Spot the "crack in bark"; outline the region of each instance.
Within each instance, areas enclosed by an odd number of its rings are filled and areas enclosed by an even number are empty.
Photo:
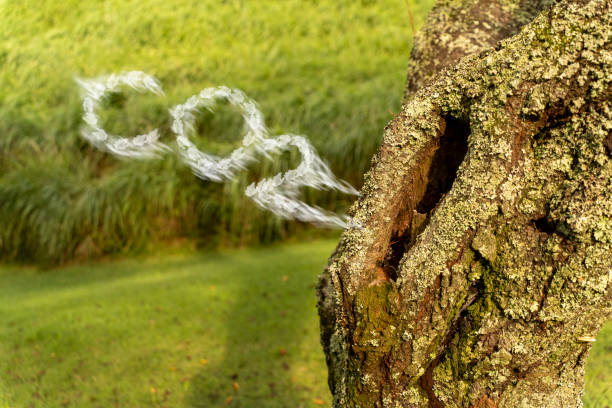
[[[535,313],[536,316],[540,311],[541,311],[550,289],[550,287],[557,271],[554,267],[552,272],[544,284],[541,297],[539,301],[538,307]]]
[[[443,120],[444,126],[442,134],[426,155],[430,156],[414,167],[422,166],[419,171],[415,172],[415,182],[411,191],[407,192],[410,196],[408,204],[403,211],[405,213],[397,216],[398,221],[393,229],[385,258],[377,264],[382,270],[382,279],[396,281],[398,268],[404,254],[414,245],[416,238],[426,227],[435,209],[450,189],[457,175],[458,170],[468,151],[468,138],[470,134],[470,127],[467,121],[447,115]]]
[[[431,163],[427,177],[427,186],[423,196],[416,206],[416,211],[422,214],[428,214],[434,209],[444,196],[450,189],[457,175],[458,169],[466,155],[468,148],[468,138],[470,134],[470,127],[468,122],[448,115],[445,119],[446,125],[444,134],[440,138],[439,148],[435,151],[433,159]]]
[[[468,289],[467,294],[467,298],[457,312],[444,339],[438,349],[436,356],[427,367],[424,373],[419,380],[419,384],[428,396],[429,404],[429,408],[444,408],[445,406],[435,394],[433,387],[434,383],[433,372],[445,355],[448,347],[453,338],[459,331],[461,321],[465,318],[467,308],[473,304],[478,298],[484,294],[483,290],[477,284],[473,284]]]
[[[603,143],[607,154],[610,156],[612,156],[612,129],[608,134]]]

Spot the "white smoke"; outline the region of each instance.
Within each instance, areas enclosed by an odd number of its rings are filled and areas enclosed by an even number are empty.
[[[82,133],[84,138],[97,147],[119,157],[145,159],[159,158],[161,154],[173,151],[189,166],[197,177],[217,182],[226,182],[234,179],[237,172],[245,170],[248,165],[257,161],[259,156],[268,157],[296,147],[303,159],[297,168],[251,184],[246,189],[245,194],[261,207],[287,219],[295,219],[321,226],[342,228],[359,227],[346,216],[341,216],[307,204],[300,200],[300,188],[305,186],[320,190],[336,190],[346,194],[358,195],[357,191],[348,183],[335,177],[329,168],[321,159],[306,137],[295,135],[282,135],[270,138],[263,116],[256,104],[241,91],[223,86],[208,88],[191,97],[185,103],[168,110],[173,119],[172,130],[176,135],[177,148],[173,149],[158,140],[160,136],[157,128],[149,133],[130,138],[111,135],[103,130],[96,112],[108,93],[119,92],[121,86],[127,86],[141,92],[150,91],[159,95],[163,94],[160,83],[154,78],[138,70],[117,75],[77,81],[83,91],[83,105],[85,126]],[[246,123],[247,131],[242,141],[242,145],[226,157],[220,157],[200,151],[188,138],[194,127],[195,114],[201,107],[212,111],[217,101],[224,99],[238,109]]]
[[[158,141],[160,135],[157,129],[145,134],[131,138],[126,138],[108,134],[101,126],[99,118],[96,113],[105,96],[109,93],[119,92],[121,86],[127,86],[141,92],[148,90],[158,95],[164,95],[161,87],[156,79],[140,71],[132,71],[124,74],[87,80],[76,79],[84,92],[83,97],[84,120],[86,124],[82,132],[83,137],[99,149],[108,151],[116,156],[138,158],[144,159],[157,157],[159,153],[170,148]]]

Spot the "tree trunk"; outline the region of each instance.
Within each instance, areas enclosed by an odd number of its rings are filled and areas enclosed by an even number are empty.
[[[520,28],[534,19],[539,13],[552,4],[551,0],[438,0],[428,16],[425,26],[416,34],[410,60],[404,97],[404,103],[427,83],[443,68],[458,62],[461,57],[475,53],[492,46],[501,40],[516,34]]]
[[[386,127],[383,142],[365,181],[361,196],[350,212],[361,228],[346,230],[318,285],[323,344],[329,368],[329,382],[336,407],[579,407],[584,378],[584,365],[592,340],[612,313],[612,4],[610,0],[562,1],[538,16],[518,34],[497,44],[495,48],[465,57],[451,68],[439,70],[462,54],[431,63],[433,56],[419,58],[407,85],[407,99],[399,115]],[[519,28],[512,22],[510,30],[491,35],[484,46]],[[419,42],[413,57],[428,47]],[[448,42],[439,41],[437,46],[448,49]],[[433,80],[425,71],[438,71]]]

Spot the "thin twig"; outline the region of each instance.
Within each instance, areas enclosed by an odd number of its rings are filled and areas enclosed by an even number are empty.
[[[410,6],[409,1],[410,0],[405,0],[405,3],[408,11],[409,17],[409,19],[413,36],[414,36],[416,32],[415,29],[413,17]]]

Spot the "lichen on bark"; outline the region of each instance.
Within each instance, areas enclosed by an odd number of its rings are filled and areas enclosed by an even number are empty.
[[[494,45],[499,41],[517,33],[520,28],[531,21],[543,10],[552,4],[552,0],[438,0],[429,15],[425,26],[416,34],[410,60],[404,98],[406,102],[418,90],[425,86],[441,69],[455,63],[464,56],[476,53]]]
[[[384,140],[365,179],[361,196],[350,213],[364,228],[347,230],[319,283],[322,338],[330,371],[329,380],[335,407],[542,407],[579,406],[584,374],[584,362],[591,344],[578,339],[595,335],[612,313],[612,162],[607,144],[612,130],[612,5],[609,0],[565,1],[545,11],[516,35],[439,72],[429,85],[415,93],[385,130]]]

